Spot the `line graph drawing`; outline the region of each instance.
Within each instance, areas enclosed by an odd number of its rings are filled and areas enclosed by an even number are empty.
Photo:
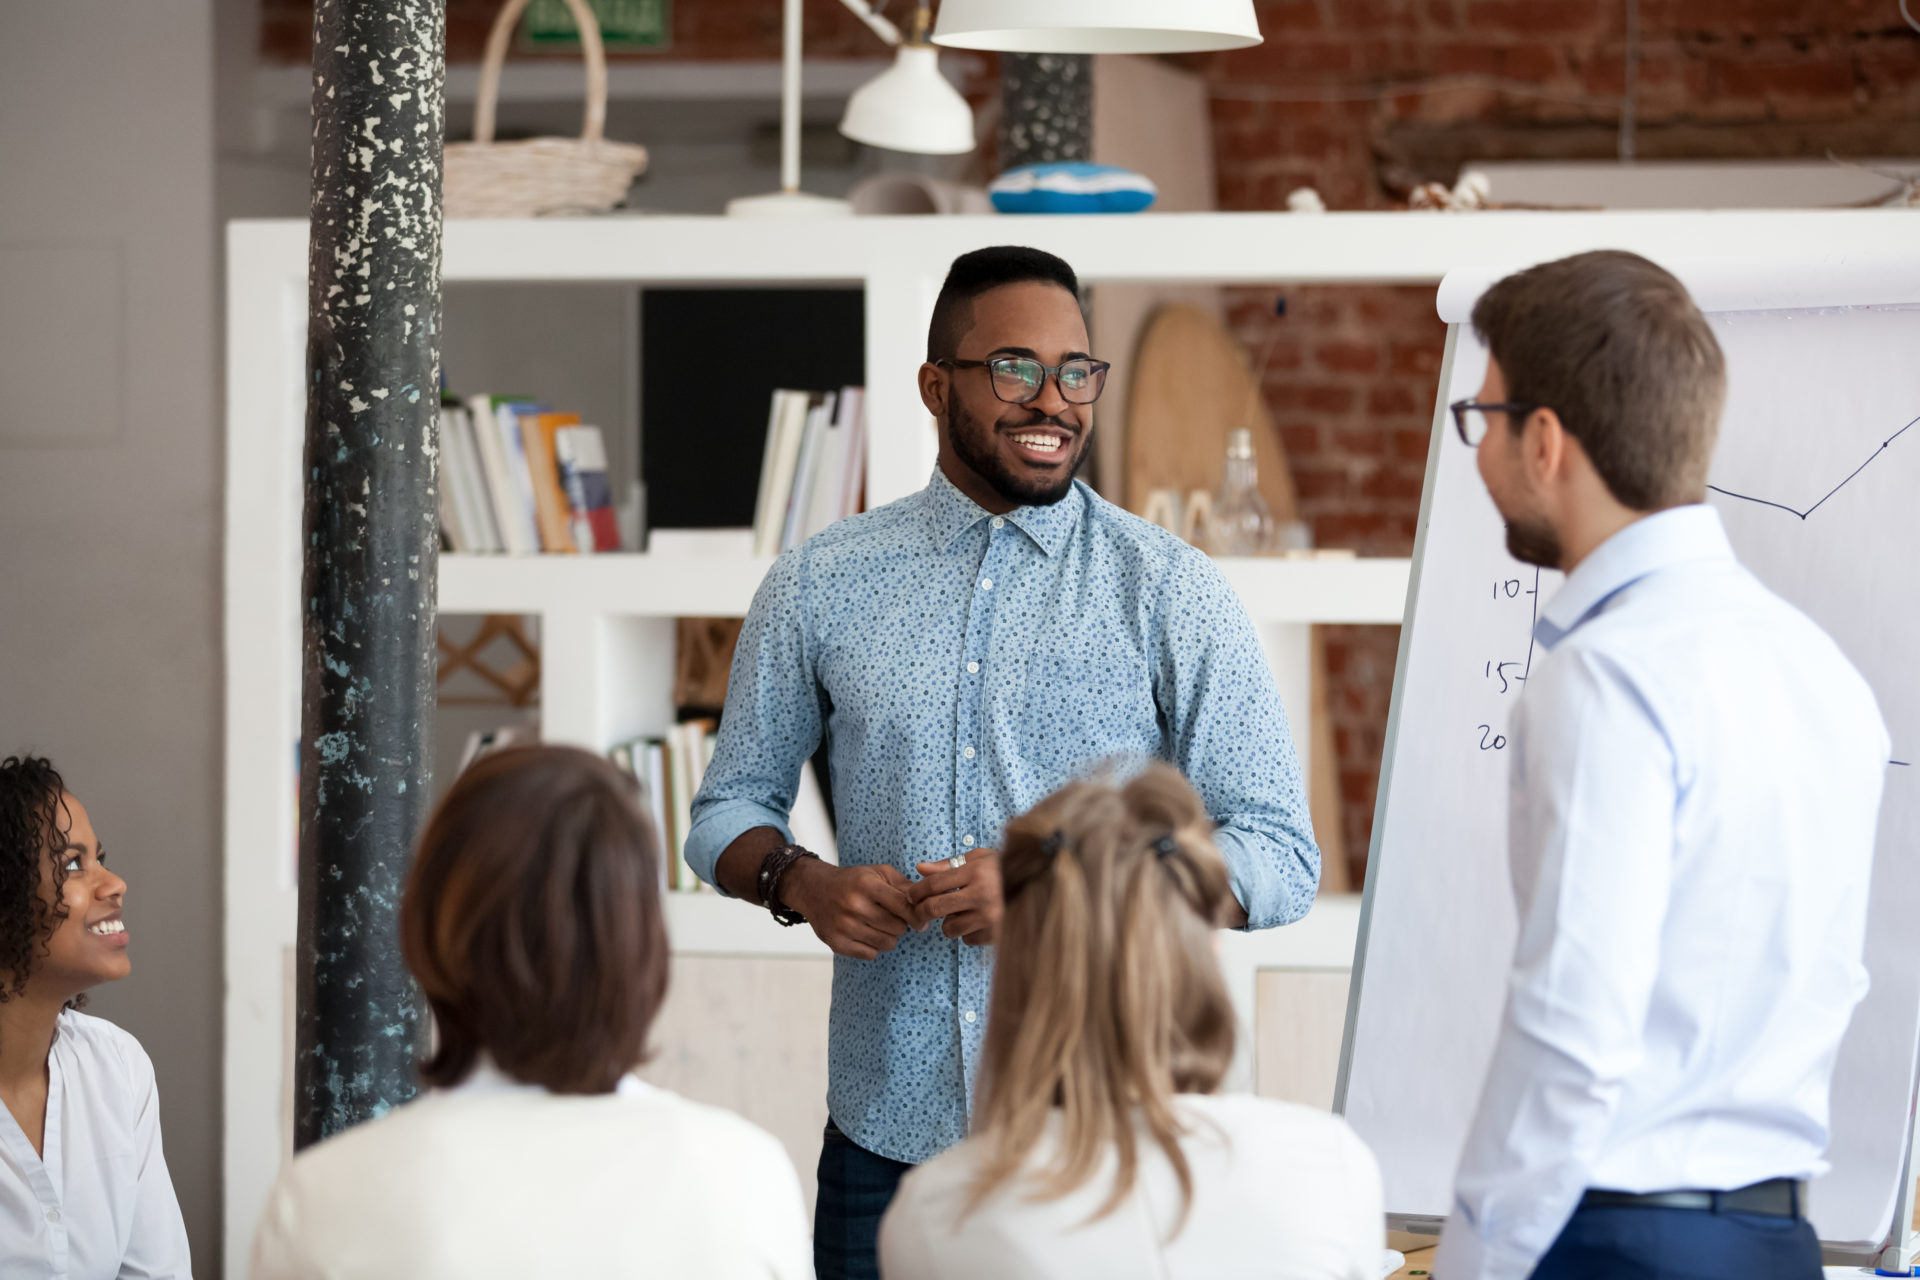
[[[1710,484],[1706,487],[1711,491],[1732,498],[1785,511],[1804,521],[1873,463],[1897,440],[1920,422],[1920,417],[1916,417],[1883,441],[1873,453],[1847,476],[1810,507],[1803,511],[1783,503],[1739,493]]]
[[[1869,467],[1896,441],[1920,423],[1919,415],[1891,434],[1858,466],[1836,485],[1805,511],[1777,502],[1731,491],[1711,484],[1707,486],[1710,491],[1728,497],[1785,511],[1804,521]],[[1891,759],[1888,765],[1908,768],[1912,767],[1912,761]]]

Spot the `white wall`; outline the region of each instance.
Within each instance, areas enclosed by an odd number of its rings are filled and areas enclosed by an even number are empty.
[[[218,867],[218,506],[213,179],[213,0],[11,0],[0,7],[0,513],[0,750],[49,753],[84,801],[128,886],[133,977],[96,993],[90,1009],[131,1029],[154,1058],[162,1100],[166,1148],[201,1276],[218,1274],[221,991]]]

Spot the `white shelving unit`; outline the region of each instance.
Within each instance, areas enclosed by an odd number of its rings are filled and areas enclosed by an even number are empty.
[[[1536,260],[1599,247],[1625,247],[1665,259],[1728,256],[1803,236],[1834,244],[1910,239],[1914,215],[1899,211],[1738,213],[1209,215],[848,219],[800,223],[654,218],[453,223],[445,230],[444,275],[449,282],[842,284],[864,288],[870,431],[867,488],[873,506],[917,490],[932,470],[936,436],[913,385],[931,306],[948,263],[960,252],[992,243],[1027,243],[1065,256],[1086,281],[1197,283],[1436,283],[1449,269],[1470,263]],[[307,225],[300,221],[234,222],[228,232],[225,859],[226,863],[225,1262],[239,1276],[263,1198],[287,1151],[291,957],[295,936],[295,747],[299,732],[299,573]],[[542,734],[597,748],[668,721],[674,616],[743,614],[767,561],[623,557],[444,557],[440,565],[441,612],[537,613],[543,626]],[[1257,620],[1301,740],[1307,711],[1304,630],[1309,622],[1400,622],[1407,583],[1407,561],[1225,562],[1223,568]],[[1326,899],[1299,926],[1226,940],[1221,951],[1240,1008],[1249,1016],[1259,968],[1347,969],[1351,959],[1358,902]],[[818,957],[822,950],[806,930],[781,930],[762,915],[712,896],[673,895],[668,920],[678,954]]]

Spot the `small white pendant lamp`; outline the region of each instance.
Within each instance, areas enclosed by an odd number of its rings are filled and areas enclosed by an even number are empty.
[[[1175,53],[1243,48],[1262,43],[1251,0],[943,0],[931,41],[938,46],[1020,53]]]
[[[854,91],[838,129],[848,138],[870,146],[926,154],[960,154],[975,149],[973,112],[965,100],[937,69],[937,50],[928,45],[902,44],[893,67]]]
[[[898,47],[893,66],[853,92],[838,130],[846,137],[869,146],[926,154],[958,154],[972,151],[975,145],[973,113],[969,104],[938,69],[938,51],[927,42],[929,11],[925,0],[917,8],[911,33],[903,38],[897,27],[878,16],[864,0],[846,0],[847,5],[884,39]]]

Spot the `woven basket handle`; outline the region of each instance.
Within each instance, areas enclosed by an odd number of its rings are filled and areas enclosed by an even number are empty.
[[[530,0],[507,0],[491,30],[483,56],[476,106],[474,141],[484,144],[493,142],[499,81],[513,29]],[[603,138],[607,90],[607,75],[603,46],[597,21],[585,0],[565,0],[579,30],[587,74],[587,94],[581,138],[597,142]]]

